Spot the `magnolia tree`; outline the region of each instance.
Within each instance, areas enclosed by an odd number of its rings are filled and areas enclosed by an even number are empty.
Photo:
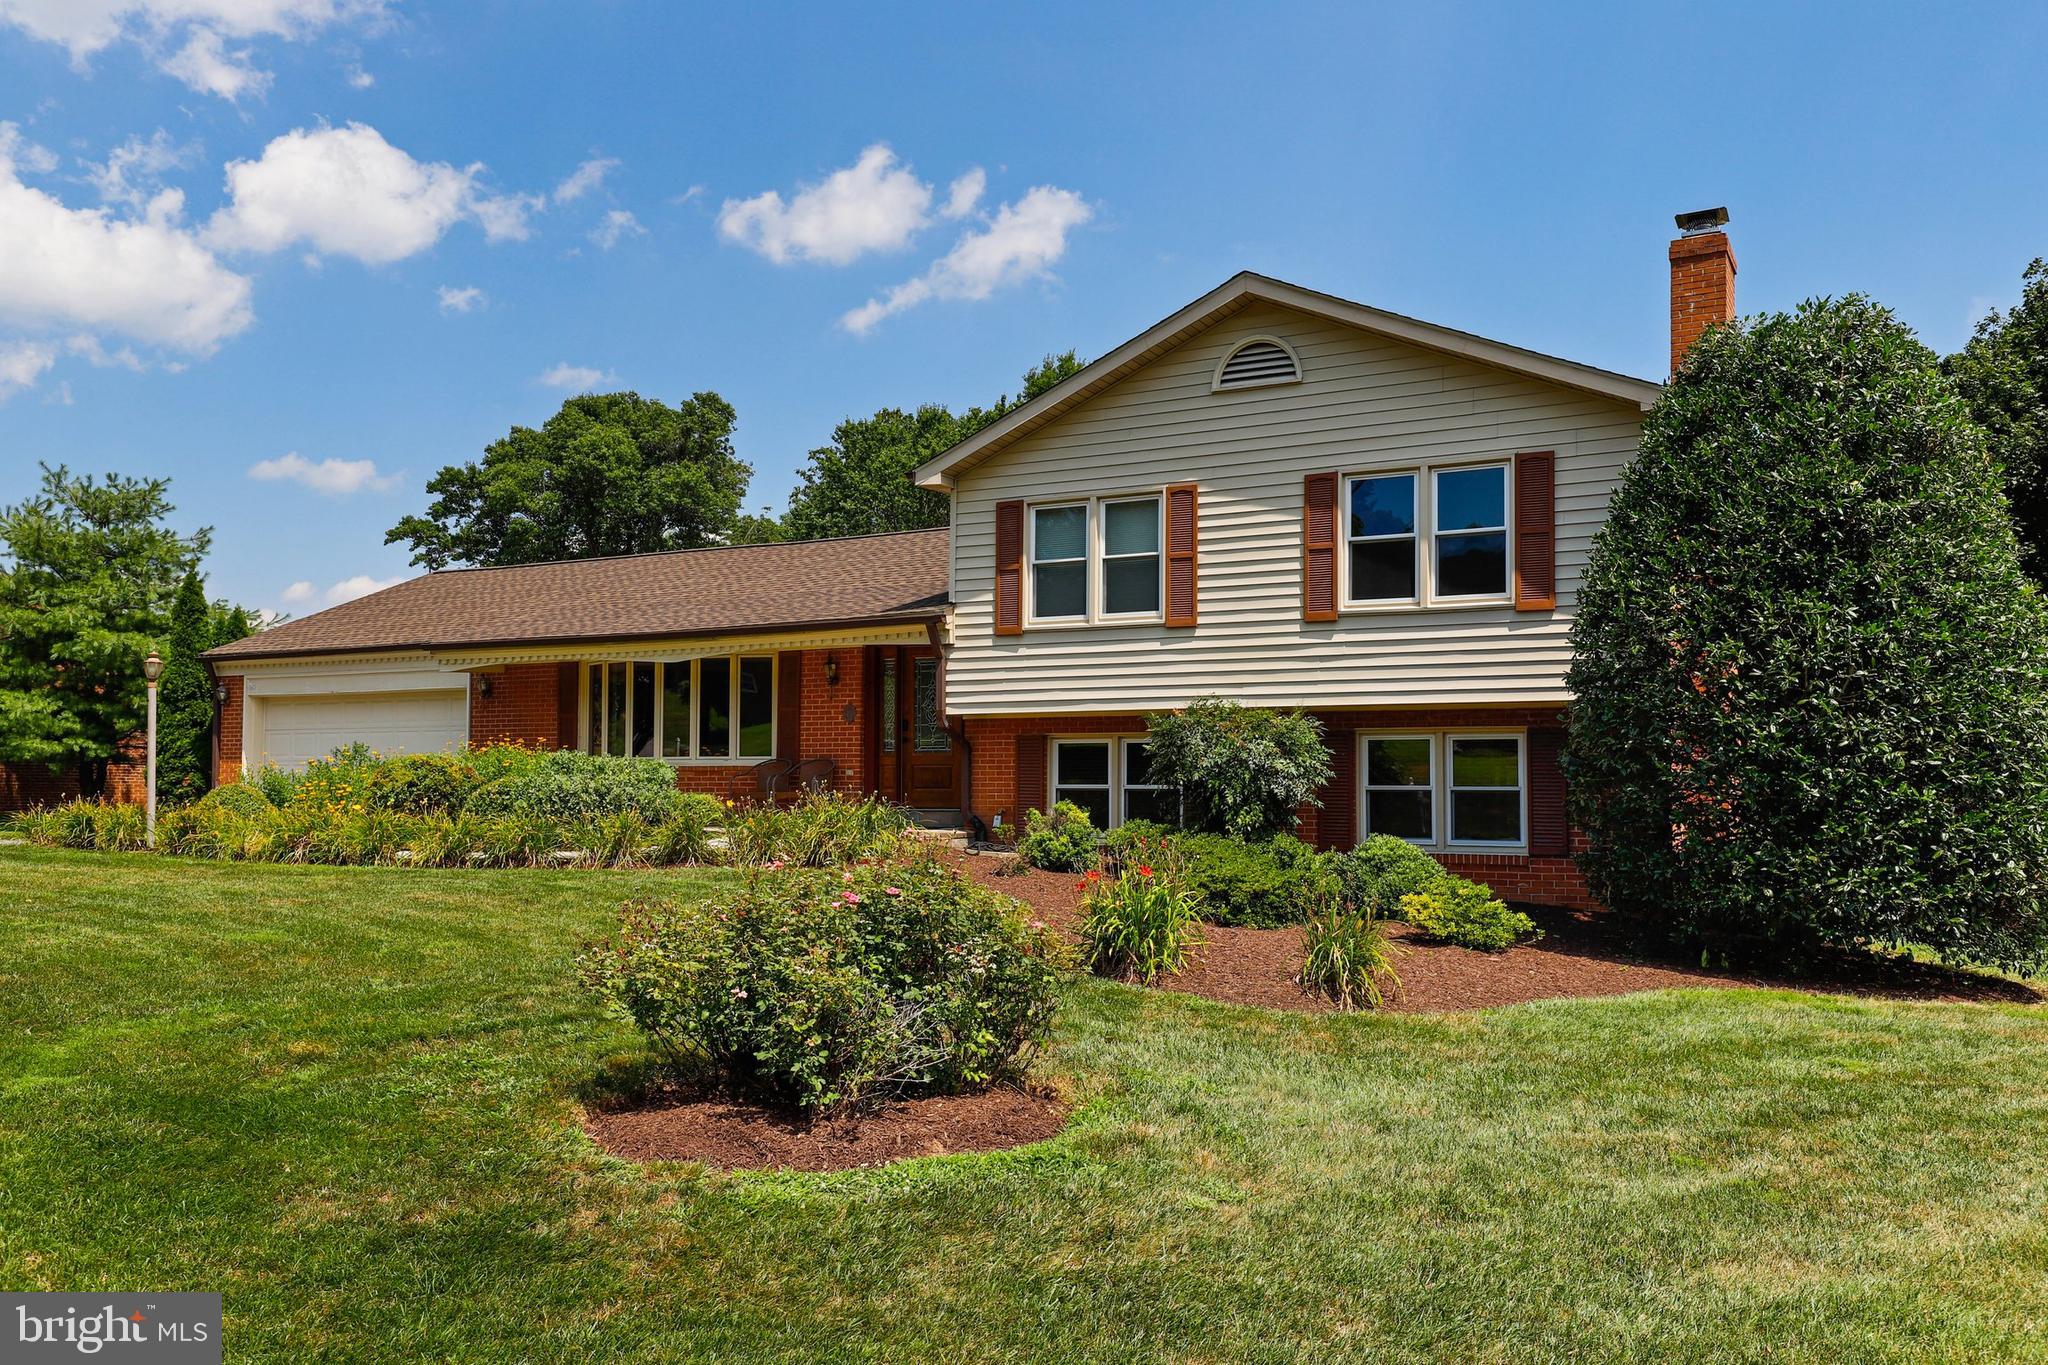
[[[2011,966],[2043,960],[2043,882],[2048,879],[2048,652],[2041,605],[2023,574],[1996,467],[1982,435],[1934,358],[1886,309],[1853,296],[1715,330],[1700,342],[1646,420],[1640,452],[1614,498],[1578,597],[1567,768],[1575,817],[1591,840],[1582,862],[1595,892],[1613,909],[1640,915],[1694,946],[1732,952],[1826,944],[1923,944],[1949,955]]]

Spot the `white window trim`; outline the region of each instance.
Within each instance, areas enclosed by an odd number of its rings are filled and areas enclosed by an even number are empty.
[[[1029,503],[1025,506],[1026,534],[1024,566],[1025,622],[1026,628],[1049,629],[1163,623],[1166,591],[1165,511],[1163,486],[1077,498],[1058,499]],[[1149,612],[1108,614],[1103,608],[1105,592],[1105,554],[1106,520],[1102,508],[1108,504],[1148,500],[1155,500],[1158,510],[1158,608]],[[1051,617],[1038,615],[1036,598],[1036,516],[1038,512],[1073,507],[1085,507],[1085,615]],[[1074,563],[1071,559],[1051,563]]]
[[[1047,801],[1056,804],[1061,786],[1096,789],[1102,785],[1093,783],[1061,783],[1059,771],[1061,746],[1085,744],[1109,746],[1107,795],[1110,812],[1110,830],[1124,823],[1125,764],[1124,749],[1129,743],[1151,743],[1151,736],[1140,732],[1112,734],[1064,734],[1049,737],[1050,749],[1047,772]],[[1141,786],[1138,790],[1162,790],[1155,786]]]
[[[1516,539],[1512,456],[1487,456],[1348,470],[1340,480],[1339,533],[1337,542],[1340,549],[1338,610],[1341,615],[1496,608],[1513,603],[1514,562]],[[1497,467],[1503,470],[1506,553],[1505,589],[1498,594],[1442,595],[1434,591],[1437,577],[1436,482],[1437,474]],[[1354,481],[1405,474],[1416,478],[1416,535],[1417,569],[1416,596],[1411,599],[1352,600],[1349,524],[1350,490]]]
[[[637,662],[655,665],[653,745],[656,753],[640,761],[659,761],[674,767],[748,767],[771,759],[780,751],[780,659],[777,653],[740,652],[708,657],[729,661],[728,702],[732,742],[737,747],[741,659],[767,659],[770,664],[771,687],[770,696],[771,720],[769,753],[758,755],[698,756],[702,657],[683,660],[640,659],[623,661],[626,680],[625,732],[630,741],[633,726],[632,669]],[[665,691],[666,669],[681,667],[690,671],[690,756],[662,755],[666,740],[662,701]],[[593,669],[600,675],[599,706],[606,707],[610,687],[608,663],[583,663],[578,674],[577,752],[590,753],[590,680]]]
[[[1345,609],[1354,610],[1412,608],[1424,600],[1425,576],[1423,570],[1421,515],[1424,505],[1422,489],[1426,476],[1422,468],[1413,467],[1359,472],[1347,475],[1341,482],[1342,499],[1338,511],[1343,527],[1342,543],[1344,549],[1341,575]],[[1414,526],[1405,536],[1376,535],[1355,537],[1351,535],[1351,504],[1353,486],[1359,482],[1400,477],[1411,479]],[[1378,543],[1405,538],[1410,544],[1414,570],[1414,591],[1408,597],[1360,599],[1353,596],[1351,547],[1358,544]]]
[[[1280,337],[1268,334],[1255,334],[1241,339],[1231,346],[1218,362],[1212,374],[1211,392],[1233,392],[1302,383],[1304,370],[1299,353],[1293,345]],[[1237,354],[1248,346],[1261,342],[1275,345],[1287,353],[1293,365],[1294,372],[1291,376],[1258,380],[1226,385],[1223,381],[1224,371]]]
[[[1163,615],[1165,587],[1165,545],[1164,492],[1098,498],[1091,514],[1097,531],[1093,546],[1095,562],[1091,567],[1091,582],[1096,592],[1092,601],[1097,621],[1116,623],[1158,621]],[[1107,609],[1107,567],[1112,560],[1139,559],[1147,556],[1143,554],[1110,555],[1107,548],[1107,509],[1114,505],[1147,501],[1153,502],[1155,514],[1155,547],[1148,555],[1155,560],[1155,600],[1159,604],[1149,611],[1113,613]]]
[[[1512,602],[1515,543],[1513,463],[1511,459],[1429,466],[1430,505],[1429,538],[1430,597],[1433,602],[1452,604],[1482,603],[1487,604]],[[1503,537],[1503,587],[1498,593],[1464,594],[1439,594],[1434,590],[1440,569],[1440,545],[1445,536],[1496,534]],[[1443,474],[1480,471],[1499,468],[1502,478],[1502,522],[1499,527],[1445,532],[1437,523],[1436,483]]]
[[[1408,841],[1431,853],[1471,853],[1505,855],[1527,855],[1529,834],[1529,747],[1527,730],[1492,727],[1449,727],[1438,730],[1359,730],[1356,739],[1356,805],[1359,843],[1373,832],[1367,826],[1369,811],[1366,743],[1373,738],[1426,738],[1431,741],[1432,837],[1428,842]],[[1520,838],[1513,841],[1460,840],[1452,838],[1450,742],[1455,739],[1511,739],[1517,742]],[[1463,790],[1503,790],[1470,788]]]

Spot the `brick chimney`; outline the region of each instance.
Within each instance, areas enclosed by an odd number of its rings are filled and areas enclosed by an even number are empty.
[[[1674,373],[1695,341],[1710,327],[1735,318],[1734,286],[1737,266],[1725,228],[1729,215],[1724,207],[1676,215],[1681,235],[1670,243],[1671,295],[1670,311],[1671,369]]]

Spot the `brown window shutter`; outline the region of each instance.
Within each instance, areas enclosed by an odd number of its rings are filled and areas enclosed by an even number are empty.
[[[791,650],[778,653],[776,672],[776,696],[777,720],[776,757],[800,762],[804,756],[801,736],[802,692],[804,677],[804,652]]]
[[[1165,624],[1169,627],[1191,627],[1197,624],[1198,485],[1191,483],[1169,485],[1165,490],[1166,504],[1165,526],[1166,588]]]
[[[1565,732],[1561,727],[1531,729],[1528,734],[1528,763],[1529,849],[1532,856],[1566,856],[1569,852],[1569,841],[1565,782],[1560,761],[1565,741]]]
[[[999,636],[1023,634],[1022,583],[1023,577],[1024,505],[1022,501],[1003,501],[996,504],[995,587],[995,614],[994,633]]]
[[[1303,523],[1303,620],[1314,622],[1336,621],[1338,614],[1336,604],[1336,556],[1338,476],[1334,473],[1305,475]]]
[[[1025,810],[1047,810],[1047,739],[1043,734],[1023,734],[1015,738],[1015,783],[1017,808],[1009,815],[1021,830]]]
[[[1555,457],[1551,451],[1518,454],[1515,459],[1516,609],[1545,612],[1556,607],[1555,520]]]
[[[1318,844],[1325,849],[1347,849],[1357,844],[1357,815],[1356,811],[1358,742],[1356,732],[1351,730],[1335,731],[1326,731],[1329,745],[1331,776],[1321,792],[1322,806],[1318,816]]]

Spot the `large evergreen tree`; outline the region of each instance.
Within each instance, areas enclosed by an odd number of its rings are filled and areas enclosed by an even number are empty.
[[[1697,946],[1736,951],[1851,943],[1922,943],[1947,954],[2013,966],[2041,961],[2048,848],[2048,650],[2041,603],[2026,579],[1985,438],[1932,355],[1885,309],[1853,297],[1715,330],[1697,345],[1645,422],[1640,451],[1614,498],[1578,596],[1568,766],[1575,816],[1591,837],[1583,862],[1597,895]]]
[[[2048,579],[2048,261],[2035,259],[2024,273],[2021,302],[2006,314],[1995,309],[1980,322],[1971,343],[1945,363],[1979,424],[1987,430],[1993,456],[2000,462],[2021,545],[2024,566],[2037,583]]]
[[[146,715],[142,659],[164,638],[179,581],[197,566],[211,539],[207,529],[182,537],[166,525],[168,480],[108,476],[104,482],[45,465],[39,493],[0,515],[0,760],[77,768],[82,791],[92,796],[104,792],[108,762],[119,742],[142,727]]]
[[[167,639],[163,649],[164,669],[159,681],[157,792],[161,803],[175,803],[194,799],[204,793],[210,783],[213,710],[211,687],[201,653],[214,644],[215,622],[197,571],[188,572],[180,584],[171,609]]]
[[[413,562],[433,570],[457,564],[491,566],[690,548],[725,542],[737,515],[752,471],[733,451],[734,409],[715,393],[699,393],[675,407],[630,392],[572,397],[539,429],[516,427],[486,448],[482,461],[444,467],[427,485],[435,497],[426,516],[408,515],[387,533],[385,543],[410,542]]]
[[[975,407],[958,416],[942,405],[927,404],[910,413],[896,408],[881,409],[868,418],[848,419],[835,428],[831,444],[811,450],[782,524],[785,538],[806,539],[947,526],[950,502],[945,494],[917,488],[910,478],[917,467],[1083,368],[1083,363],[1072,350],[1047,357],[1025,373],[1018,397],[1001,396],[991,408]],[[753,526],[745,533],[752,539],[772,538]]]

